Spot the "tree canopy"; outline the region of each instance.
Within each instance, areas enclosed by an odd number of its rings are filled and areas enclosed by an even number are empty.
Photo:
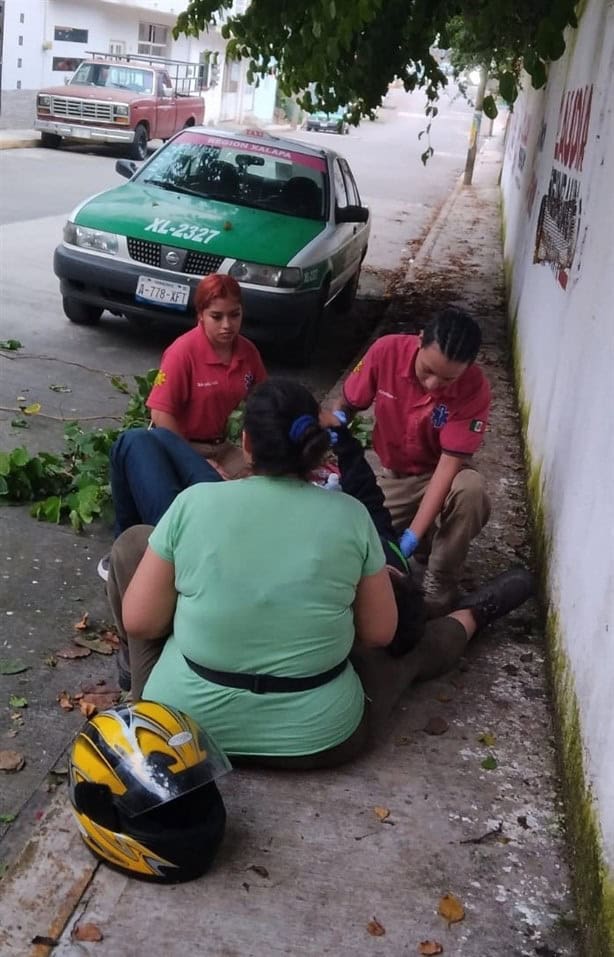
[[[448,81],[433,48],[450,49],[452,64],[458,69],[470,66],[486,66],[499,81],[501,94],[510,104],[517,96],[520,72],[523,66],[537,89],[546,83],[548,62],[559,58],[565,49],[564,30],[568,25],[577,26],[573,0],[310,0],[254,0],[241,12],[233,12],[233,0],[190,0],[187,9],[179,15],[174,33],[198,36],[212,24],[220,24],[222,35],[228,39],[228,57],[249,59],[250,76],[266,75],[273,63],[282,93],[296,96],[300,105],[309,112],[319,107],[330,112],[340,106],[347,108],[353,121],[376,110],[392,79],[399,78],[408,91],[422,86],[431,105]]]

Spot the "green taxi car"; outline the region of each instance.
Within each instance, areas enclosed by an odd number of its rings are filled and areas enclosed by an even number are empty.
[[[54,270],[59,279],[65,314],[73,323],[96,324],[105,309],[116,315],[149,317],[164,316],[187,322],[193,316],[193,293],[201,277],[212,272],[228,273],[238,279],[244,295],[244,333],[257,341],[284,343],[285,356],[293,361],[308,362],[327,307],[333,302],[340,311],[351,309],[369,237],[369,210],[362,205],[356,182],[346,160],[335,152],[272,136],[194,127],[181,131],[142,165],[119,159],[115,168],[130,181],[86,200],[73,211],[64,229],[64,237],[54,254]]]

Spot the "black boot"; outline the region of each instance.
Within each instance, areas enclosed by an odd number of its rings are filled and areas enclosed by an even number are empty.
[[[497,576],[483,585],[476,591],[461,597],[456,604],[456,610],[470,609],[475,619],[477,631],[521,605],[535,593],[535,579],[529,570],[523,567],[517,567],[509,570]]]

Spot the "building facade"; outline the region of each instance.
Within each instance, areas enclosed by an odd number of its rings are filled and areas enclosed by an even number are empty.
[[[272,74],[253,86],[247,82],[247,63],[243,61],[226,61],[226,43],[217,27],[212,27],[197,38],[180,37],[176,41],[171,34],[177,17],[186,5],[181,0],[0,0],[0,34],[2,57],[0,89],[14,98],[18,90],[33,103],[33,94],[42,87],[61,84],[72,75],[78,64],[90,51],[119,54],[135,53],[167,57],[201,64],[205,78],[205,121],[270,122],[273,118],[277,82]],[[237,11],[245,8],[245,0],[236,0]]]

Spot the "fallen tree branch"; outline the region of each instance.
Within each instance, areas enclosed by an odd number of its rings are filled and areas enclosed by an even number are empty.
[[[62,422],[71,422],[75,421],[79,422],[103,420],[122,421],[122,417],[115,415],[103,415],[83,417],[84,416],[57,416],[41,412],[37,412],[33,414],[24,413],[24,409],[0,406],[0,411],[11,412],[20,415],[26,415],[30,418],[44,418]]]

